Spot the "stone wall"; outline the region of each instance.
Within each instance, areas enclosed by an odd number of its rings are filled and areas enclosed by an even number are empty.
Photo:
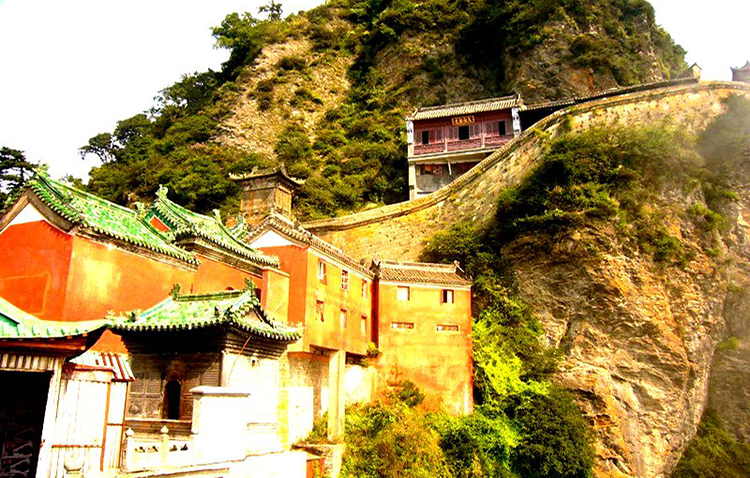
[[[315,234],[357,258],[369,259],[373,257],[398,260],[416,260],[425,244],[433,234],[461,221],[488,222],[494,215],[498,194],[509,187],[516,185],[537,165],[545,148],[551,140],[566,130],[578,130],[619,123],[634,125],[649,125],[665,121],[691,131],[697,131],[723,110],[722,99],[732,94],[750,95],[750,85],[736,82],[702,82],[637,92],[610,98],[600,99],[570,107],[552,114],[497,151],[449,186],[417,200],[395,204],[343,217],[310,222],[302,225]]]

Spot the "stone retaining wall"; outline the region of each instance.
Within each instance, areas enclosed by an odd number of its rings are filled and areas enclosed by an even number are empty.
[[[724,107],[721,100],[732,94],[750,95],[750,84],[731,82],[703,82],[644,91],[582,103],[559,111],[544,119],[504,146],[445,188],[417,200],[395,204],[347,216],[310,222],[302,226],[358,259],[378,258],[396,260],[416,260],[432,235],[458,222],[468,220],[483,224],[494,216],[498,194],[504,189],[518,184],[539,162],[548,143],[565,130],[581,131],[589,128],[614,124],[647,125],[665,121],[692,132],[702,130],[710,120],[723,111]]]

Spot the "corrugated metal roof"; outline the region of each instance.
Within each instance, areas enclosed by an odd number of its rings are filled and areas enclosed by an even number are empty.
[[[113,372],[115,381],[134,381],[135,378],[129,364],[128,358],[125,354],[108,353],[104,353],[92,351],[88,351],[77,358],[71,360],[71,362],[80,365],[109,369]]]
[[[375,261],[379,276],[381,280],[386,281],[409,283],[419,283],[463,287],[471,287],[471,282],[462,276],[457,265],[413,262],[406,262],[386,261]]]
[[[416,121],[430,119],[463,115],[478,113],[488,111],[501,110],[521,106],[523,103],[519,95],[512,95],[512,96],[493,98],[468,102],[458,103],[422,108],[418,108],[407,120]]]

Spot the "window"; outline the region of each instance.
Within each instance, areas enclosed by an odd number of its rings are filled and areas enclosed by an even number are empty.
[[[414,323],[412,322],[392,322],[391,325],[392,329],[401,330],[409,330],[414,329]]]
[[[368,285],[367,281],[364,281],[363,279],[361,289],[362,298],[365,299],[367,298],[368,294]]]
[[[498,135],[502,136],[506,135],[506,125],[505,121],[499,121],[498,124],[498,129],[497,131]]]
[[[454,324],[438,324],[435,329],[439,332],[447,332],[451,331],[455,332],[459,331],[459,326]]]
[[[316,301],[316,315],[320,321],[320,322],[324,322],[324,302],[322,301]]]
[[[341,289],[345,291],[349,291],[349,275],[348,271],[342,269],[341,274]]]
[[[399,286],[397,289],[397,300],[400,301],[409,301],[410,299],[410,288],[407,286]]]
[[[429,144],[429,131],[422,131],[421,134],[421,142],[424,146],[425,145]]]
[[[326,264],[322,260],[318,260],[318,268],[317,275],[319,280],[323,282],[327,281],[326,280]]]
[[[469,127],[468,125],[464,126],[459,126],[458,129],[458,139],[461,140],[467,140],[470,138]]]
[[[446,289],[442,290],[442,303],[454,303],[454,291],[449,289]]]
[[[347,312],[345,309],[341,309],[340,312],[340,327],[342,330],[346,329],[348,325],[347,316]]]
[[[367,317],[366,315],[362,315],[361,318],[361,335],[366,336],[367,334]]]

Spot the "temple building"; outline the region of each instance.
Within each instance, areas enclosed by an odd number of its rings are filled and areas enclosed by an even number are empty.
[[[731,68],[732,74],[732,81],[746,82],[750,84],[750,61],[747,61],[745,65],[741,67],[737,68]]]
[[[4,454],[0,476],[61,478],[70,473],[150,476],[165,468],[224,476],[313,476],[310,465],[323,459],[291,447],[310,433],[315,422],[327,417],[328,438],[334,444],[343,440],[345,405],[372,400],[395,381],[410,380],[441,402],[450,413],[463,414],[472,411],[471,285],[458,266],[356,259],[302,228],[292,217],[291,198],[300,183],[279,169],[236,177],[243,190],[243,215],[231,221],[195,213],[169,200],[167,188],[160,188],[152,205],[119,206],[38,173],[13,199],[0,218],[0,381],[20,393],[0,399],[0,448]]]
[[[523,103],[519,95],[422,108],[417,109],[407,119],[407,131],[409,178],[409,196],[411,200],[427,195],[450,183],[513,138],[521,133],[522,128],[519,110]]]

